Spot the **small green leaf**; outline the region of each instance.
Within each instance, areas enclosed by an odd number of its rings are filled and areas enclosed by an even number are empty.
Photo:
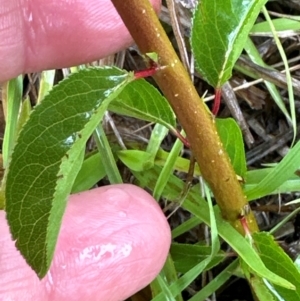
[[[86,142],[103,116],[109,103],[134,76],[116,68],[91,68],[73,74],[53,89],[35,109],[20,134],[14,150],[8,172],[6,186],[6,206],[7,218],[13,238],[16,242],[17,247],[28,263],[36,272],[41,279],[45,275],[51,263],[62,218],[65,208],[67,198],[70,192],[76,176],[81,166]]]
[[[76,193],[90,189],[90,188],[103,178],[106,174],[104,166],[100,155],[99,152],[98,152],[89,156],[85,159],[77,176],[73,185],[71,193]]]
[[[3,97],[2,101],[7,109],[6,116],[6,124],[4,137],[2,149],[3,159],[3,168],[7,168],[12,151],[17,137],[18,131],[18,126],[17,128],[18,120],[18,116],[20,109],[22,101],[23,80],[23,76],[21,75],[16,78],[9,81],[2,87],[3,93],[6,97]]]
[[[52,90],[55,77],[55,70],[46,70],[48,71],[43,71],[41,74],[39,91],[38,96],[37,103],[40,103],[48,93]]]
[[[119,184],[123,183],[121,175],[119,170],[113,153],[107,138],[106,134],[103,129],[102,124],[98,124],[96,128],[93,136],[97,146],[99,152],[103,161],[103,163],[106,173],[108,179],[111,184]]]
[[[174,165],[171,169],[186,173],[188,172],[190,160],[188,159],[183,158],[177,155],[176,154],[174,150],[176,161]],[[161,166],[165,166],[168,160],[173,159],[171,158],[169,159],[169,156],[173,156],[172,152],[174,148],[175,147],[173,147],[170,153],[165,151],[161,149],[157,152],[157,155],[155,159],[155,164]],[[198,165],[196,164],[194,171],[194,175],[197,176],[201,175]],[[179,149],[180,145],[180,143],[178,146]],[[178,150],[182,149],[182,147]]]
[[[158,90],[143,79],[141,79],[133,82],[129,85],[125,87],[118,97],[109,105],[109,110],[116,113],[144,120],[151,122],[159,123],[169,128],[176,127],[175,116],[169,104],[165,98],[160,94]]]
[[[20,109],[19,115],[17,127],[16,133],[17,137],[18,135],[21,131],[21,130],[28,120],[30,115],[32,111],[32,109],[29,97],[27,97],[23,102],[21,106],[21,111]]]
[[[195,10],[191,38],[191,43],[196,62],[196,65],[202,75],[209,84],[216,88],[222,86],[231,76],[233,66],[243,50],[244,44],[251,29],[262,7],[268,1],[266,0],[209,0],[202,0]]]
[[[294,285],[296,289],[294,290],[290,290],[283,287],[278,286],[274,284],[274,287],[279,294],[285,300],[300,300],[300,274],[296,267],[292,261],[279,245],[275,242],[273,236],[264,232],[261,232],[253,234],[253,238],[255,242],[255,245],[259,252],[262,260],[268,269],[285,279]]]
[[[152,159],[152,155],[150,153],[138,150],[121,150],[117,152],[117,154],[119,158],[127,167],[133,171],[144,171],[149,169],[152,168],[154,163]]]
[[[147,58],[151,59],[153,62],[158,63],[158,54],[155,52],[149,52],[151,53],[147,53],[145,54],[146,58]]]
[[[241,131],[235,120],[231,118],[225,119],[216,119],[216,125],[221,139],[224,146],[231,160],[231,162],[237,175],[244,177],[246,173],[246,168],[247,170],[246,164],[245,153],[243,139]]]

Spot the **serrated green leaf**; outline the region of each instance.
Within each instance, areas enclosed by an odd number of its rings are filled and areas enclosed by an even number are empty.
[[[8,172],[6,186],[6,206],[7,218],[13,238],[16,242],[16,245],[28,263],[36,272],[41,279],[45,275],[51,263],[62,218],[66,205],[66,201],[82,162],[86,142],[103,116],[109,103],[134,76],[116,68],[91,68],[73,74],[53,89],[35,109],[21,132],[14,150]]]
[[[262,7],[268,1],[266,0],[209,0],[201,0],[194,13],[191,39],[191,43],[196,62],[196,66],[202,75],[207,81],[211,85],[216,88],[222,86],[231,76],[233,66],[243,50],[244,44],[251,29]]]
[[[216,119],[216,126],[222,142],[230,158],[236,174],[244,178],[247,169],[243,139],[241,131],[238,125],[233,118],[228,118],[226,119]]]
[[[109,110],[116,113],[140,119],[151,122],[159,123],[169,128],[171,127],[175,127],[176,123],[175,120],[175,116],[169,104],[165,98],[160,94],[158,90],[143,79],[141,79],[133,82],[129,85],[125,87],[118,97],[109,105]]]
[[[285,300],[300,300],[300,274],[292,261],[279,245],[275,242],[273,236],[265,232],[253,233],[253,237],[255,245],[259,252],[262,260],[268,269],[287,280],[295,286],[296,290],[289,290],[283,287],[273,285],[278,294]]]

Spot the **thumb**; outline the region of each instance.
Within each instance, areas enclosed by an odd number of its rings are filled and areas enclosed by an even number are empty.
[[[125,299],[151,282],[161,270],[167,256],[170,244],[170,230],[165,218],[159,206],[151,196],[140,188],[127,184],[102,187],[81,193],[70,197],[64,217],[53,261],[50,269],[46,276],[40,281],[16,249],[10,235],[4,212],[0,210],[0,300],[27,301],[61,301],[66,300],[71,301],[80,300],[101,301],[105,300],[116,301]]]

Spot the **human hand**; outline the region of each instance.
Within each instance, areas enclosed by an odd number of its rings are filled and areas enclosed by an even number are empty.
[[[170,232],[169,227],[158,205],[149,194],[137,187],[130,185],[112,185],[76,195],[70,197],[62,225],[52,265],[47,275],[41,282],[16,249],[10,237],[4,211],[0,211],[0,300],[25,301],[60,301],[91,300],[112,301],[123,300],[149,283],[160,271],[167,255],[170,244]],[[91,61],[119,50],[130,44],[131,40],[129,35],[109,0],[104,0],[50,1],[34,0],[26,2],[26,6],[21,6],[19,1],[0,0],[0,82],[16,76],[21,73],[39,71],[45,69],[69,66]],[[160,0],[151,0],[158,8]]]
[[[148,193],[135,186],[122,184],[103,187],[75,195],[70,197],[61,228],[52,265],[46,276],[40,281],[16,249],[14,243],[10,237],[4,211],[0,211],[0,301],[7,301],[84,301],[112,301],[123,300],[142,288],[154,279],[164,264],[170,245],[170,231],[166,220],[159,206]]]
[[[132,43],[132,39],[113,6],[110,0],[75,0],[71,1],[65,0],[51,0],[47,1],[41,0],[22,1],[0,0],[0,83],[20,74],[77,65],[95,60],[116,52],[124,48]],[[151,0],[157,11],[161,0]]]

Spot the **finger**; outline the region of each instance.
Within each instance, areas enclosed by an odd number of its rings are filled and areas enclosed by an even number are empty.
[[[64,0],[56,0],[48,1],[40,0],[22,1],[22,6],[20,1],[1,0],[0,11],[0,82],[16,76],[23,73],[70,66],[92,61],[116,52],[129,45],[132,41],[129,34],[113,6],[110,0],[76,0],[72,1]],[[151,0],[157,10],[161,0]]]
[[[0,300],[25,301],[23,300],[37,301],[88,300],[99,301],[108,300],[112,301],[123,300],[151,282],[161,269],[166,258],[170,244],[170,230],[166,220],[159,206],[149,194],[137,187],[128,184],[103,187],[79,194],[71,196],[64,217],[53,261],[50,270],[41,282],[32,270],[28,267],[10,239],[8,227],[4,218],[4,212],[0,211]]]

